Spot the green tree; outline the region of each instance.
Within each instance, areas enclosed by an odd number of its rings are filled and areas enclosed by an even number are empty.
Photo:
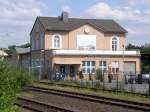
[[[17,109],[15,105],[14,107],[14,103],[16,99],[16,95],[23,87],[29,85],[27,84],[31,84],[32,80],[31,76],[24,70],[20,68],[17,68],[13,66],[9,65],[2,61],[0,61],[0,112],[16,112]]]
[[[142,55],[142,61],[141,59],[142,62],[142,66],[141,64],[142,70],[142,72],[145,73],[149,73],[150,71],[150,65],[149,61],[150,57],[150,43],[146,43],[146,44],[140,46],[129,44],[126,46],[126,49],[129,50],[140,50],[140,51]],[[148,58],[143,58],[144,55],[147,55]]]

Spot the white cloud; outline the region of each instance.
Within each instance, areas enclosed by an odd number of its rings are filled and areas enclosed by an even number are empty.
[[[0,47],[7,47],[8,45],[15,44],[19,44],[24,42],[28,42],[29,40],[29,34],[33,24],[36,17],[39,16],[43,15],[44,10],[46,10],[46,5],[41,2],[37,0],[12,0],[0,0],[0,12],[1,10],[0,17]],[[9,32],[13,32],[13,35],[9,35],[12,34]]]
[[[101,3],[98,3],[90,7],[83,13],[83,17],[99,18],[109,18],[117,20],[123,20],[121,21],[127,20],[139,22],[144,23],[149,23],[150,25],[150,15],[147,15],[143,13],[139,10],[137,9],[133,9],[130,7],[112,7],[109,5],[105,3],[99,2]]]
[[[136,44],[141,44],[145,42],[150,42],[149,36],[150,34],[149,29],[148,31],[150,24],[150,15],[149,10],[143,11],[144,10],[139,10],[137,6],[137,9],[134,8],[129,6],[128,7],[126,6],[122,7],[124,6],[117,7],[108,5],[107,3],[100,2],[90,7],[86,10],[84,12],[82,15],[82,17],[87,18],[91,18],[108,19],[113,19],[120,23],[121,25],[127,29],[128,33],[128,39],[127,37],[128,42],[130,42]]]
[[[34,20],[36,16],[41,15],[42,15],[42,9],[45,7],[44,4],[34,0],[20,0],[22,1],[14,0],[12,3],[12,0],[3,0],[5,1],[0,1],[0,11],[4,13],[0,13],[0,23],[4,23],[6,20],[6,24],[9,21],[13,22],[14,20],[15,22],[13,23],[17,23],[16,21],[21,22],[24,21],[26,21],[24,22],[31,21],[34,17]]]
[[[127,3],[132,6],[138,5],[141,4],[139,5],[144,4],[144,5],[150,3],[150,0],[127,0]]]

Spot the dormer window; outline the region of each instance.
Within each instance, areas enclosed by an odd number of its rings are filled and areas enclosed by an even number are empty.
[[[111,47],[112,51],[116,51],[119,50],[119,38],[117,36],[113,36],[111,39]]]
[[[53,34],[52,43],[53,48],[57,48],[55,49],[61,48],[62,43],[61,45],[62,38],[61,40],[61,35],[57,34],[55,34],[54,36]]]

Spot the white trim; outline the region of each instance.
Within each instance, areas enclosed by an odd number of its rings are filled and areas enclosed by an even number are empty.
[[[110,40],[110,49],[112,52],[112,38],[116,37],[117,39],[117,52],[119,49],[120,44],[119,41],[119,37],[117,35],[113,35]]]
[[[52,48],[54,49],[58,49],[62,48],[62,36],[59,34],[54,34],[52,37]],[[59,48],[55,48],[54,45],[54,40],[55,36],[58,36],[60,40],[60,44],[59,42],[60,46]]]
[[[126,56],[130,56],[130,55],[132,56],[135,55],[133,56],[137,55],[135,56],[141,55],[136,52],[138,51],[113,51],[99,50],[53,50],[53,54],[56,55],[123,55],[124,54]]]

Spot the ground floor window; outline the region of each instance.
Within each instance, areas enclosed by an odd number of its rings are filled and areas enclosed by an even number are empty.
[[[100,61],[99,66],[100,66],[100,70],[102,74],[106,72],[107,66],[105,65],[107,65],[106,61]]]
[[[112,72],[115,73],[119,72],[119,62],[115,61],[113,61],[111,65],[112,67]]]
[[[32,63],[31,67],[34,68],[40,68],[41,67],[42,68],[44,64],[44,63],[43,59],[32,59],[32,61],[31,65]]]
[[[91,73],[95,73],[95,61],[83,61],[82,64],[82,72],[85,74]]]

